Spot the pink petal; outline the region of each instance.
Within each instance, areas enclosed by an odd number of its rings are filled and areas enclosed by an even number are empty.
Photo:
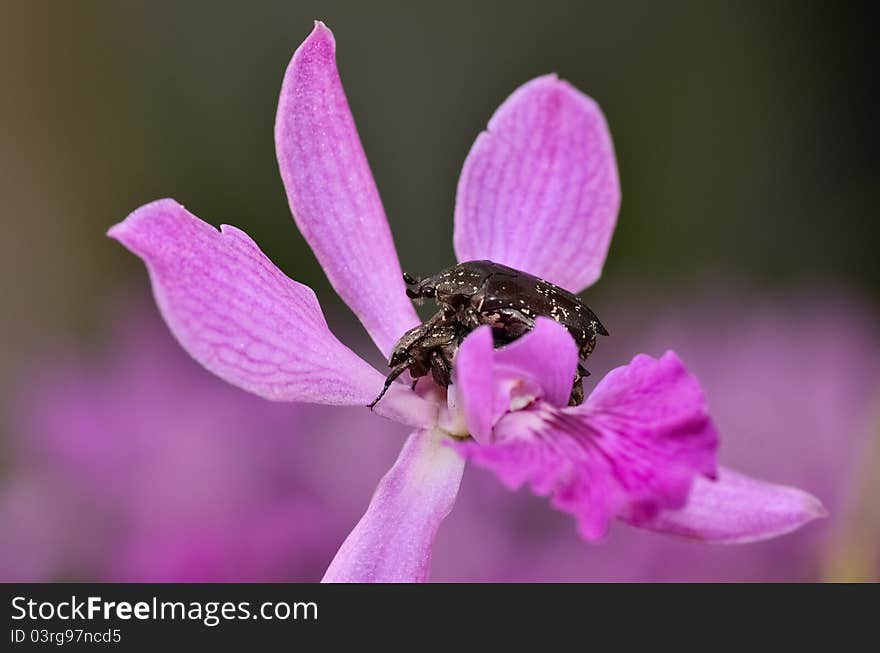
[[[538,318],[534,329],[511,344],[493,351],[493,343],[489,327],[480,327],[465,339],[456,355],[454,367],[455,383],[469,433],[480,443],[490,443],[493,426],[511,407],[512,402],[521,399],[527,402],[540,397],[557,406],[566,406],[569,399],[578,358],[577,347],[567,330],[551,319]]]
[[[604,117],[596,102],[553,74],[531,80],[514,92],[493,115],[487,130],[479,135],[464,164],[456,197],[454,246],[459,261],[489,259],[541,277],[575,293],[599,279],[615,225],[620,202],[620,191],[613,145]]]
[[[705,397],[698,379],[688,371],[675,352],[667,351],[659,360],[643,354],[636,356],[629,365],[619,367],[609,372],[597,385],[583,406],[575,409],[610,430],[623,429],[638,437],[662,438],[670,459],[712,478],[716,473],[716,454],[718,446],[718,434],[709,416]]]
[[[663,510],[649,521],[639,524],[645,528],[694,539],[720,543],[743,543],[759,541],[789,533],[818,518],[825,517],[827,513],[821,502],[814,496],[796,488],[761,481],[722,467],[715,482],[701,477],[696,480],[687,503],[681,510]]]
[[[313,290],[284,276],[243,231],[224,225],[220,231],[197,218],[175,201],[166,198],[141,207],[107,232],[146,262],[159,308],[178,341],[197,361],[226,381],[268,399],[366,406],[382,388],[384,377],[336,339],[329,330]],[[418,427],[434,424],[437,409],[402,386],[394,386],[393,393],[376,407],[377,412]]]
[[[669,353],[658,360],[638,355],[630,365],[611,371],[582,406],[560,409],[541,401],[526,410],[510,413],[495,425],[493,443],[488,445],[466,442],[455,445],[458,450],[478,464],[492,470],[512,489],[528,483],[537,495],[551,495],[553,506],[576,516],[581,534],[589,540],[603,536],[612,517],[623,517],[638,525],[656,516],[659,510],[684,507],[694,477],[714,474],[717,434],[706,412],[705,402],[698,384],[673,353]]]
[[[336,67],[334,36],[322,22],[316,22],[314,29],[295,53],[285,75],[280,97],[275,128],[276,149],[281,173],[294,219],[337,292],[356,314],[386,357],[400,336],[420,321],[406,295],[399,262],[381,201],[355,126]]]
[[[493,341],[490,328],[483,325],[470,334],[462,343],[455,357],[454,366],[454,384],[455,396],[460,403],[468,431],[478,442],[487,443],[491,441],[491,433],[495,423],[508,409],[498,391],[498,387],[493,381]]]
[[[538,317],[532,330],[511,344],[497,350],[495,358],[496,371],[502,376],[515,375],[521,378],[531,379],[540,384],[545,401],[557,406],[568,405],[578,361],[578,349],[572,337],[566,329],[552,319]]]
[[[450,439],[440,431],[419,431],[409,437],[396,463],[380,482],[366,513],[342,545],[321,582],[425,582],[429,575],[432,544],[440,523],[452,510],[464,469],[464,460],[445,444]]]

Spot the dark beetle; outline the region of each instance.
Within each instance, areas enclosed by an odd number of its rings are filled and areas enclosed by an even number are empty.
[[[389,361],[392,370],[387,377],[382,393],[369,405],[370,409],[379,401],[395,379],[407,370],[414,379],[425,376],[430,372],[438,386],[447,387],[451,382],[452,360],[458,347],[466,334],[461,326],[453,322],[443,323],[434,318],[407,331],[396,344]]]
[[[509,344],[533,328],[538,316],[550,317],[567,328],[578,346],[580,361],[574,380],[570,403],[576,405],[583,401],[582,378],[589,374],[582,363],[594,349],[598,335],[609,335],[598,318],[576,295],[534,276],[488,260],[461,263],[422,280],[416,280],[404,273],[408,296],[414,299],[434,298],[441,309],[422,324],[408,331],[396,344],[389,362],[391,369],[382,392],[370,406],[375,405],[399,375],[408,370],[415,380],[430,373],[439,386],[449,386],[453,356],[464,337],[480,325],[491,326],[495,347]]]

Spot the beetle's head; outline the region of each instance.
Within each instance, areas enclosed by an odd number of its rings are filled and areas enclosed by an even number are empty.
[[[390,368],[396,368],[402,366],[407,370],[413,378],[418,378],[424,376],[428,373],[430,366],[426,352],[418,349],[399,345],[392,352],[389,362]]]
[[[399,344],[392,352],[389,361],[389,366],[394,367],[402,363],[407,360],[408,356],[407,348]]]
[[[432,277],[425,279],[417,279],[404,271],[403,278],[407,286],[406,291],[407,296],[412,299],[433,298],[436,296],[436,277]]]
[[[418,299],[427,297],[431,298],[435,297],[436,291],[435,287],[433,285],[422,282],[417,282],[416,284],[409,286],[406,290],[406,295],[412,299]]]
[[[422,323],[406,331],[395,344],[389,359],[389,366],[393,367],[402,363],[408,360],[412,360],[413,348],[425,334],[426,330]]]

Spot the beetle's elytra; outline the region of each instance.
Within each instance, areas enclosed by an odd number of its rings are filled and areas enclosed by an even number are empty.
[[[438,386],[447,387],[451,381],[452,360],[458,347],[467,334],[483,324],[492,328],[495,347],[509,344],[533,328],[537,317],[549,317],[567,328],[578,346],[580,361],[574,380],[570,403],[575,406],[583,401],[582,378],[589,374],[582,364],[595,347],[597,336],[609,334],[596,315],[573,293],[527,273],[487,260],[480,260],[461,263],[419,281],[404,273],[408,296],[413,299],[434,298],[439,308],[438,312],[420,325],[408,331],[396,344],[389,361],[391,371],[379,396],[370,404],[371,408],[378,402],[396,378],[406,371],[415,379],[431,374]]]

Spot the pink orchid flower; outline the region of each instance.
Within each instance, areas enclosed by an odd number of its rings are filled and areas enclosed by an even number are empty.
[[[573,514],[585,539],[601,538],[614,517],[645,528],[716,542],[746,542],[784,534],[825,513],[819,501],[803,491],[758,481],[716,466],[717,434],[699,384],[672,351],[657,360],[643,355],[606,375],[581,406],[566,406],[578,357],[575,343],[564,328],[549,319],[538,319],[535,329],[507,347],[495,350],[487,328],[479,328],[464,340],[454,362],[453,383],[446,391],[426,379],[415,390],[396,382],[374,412],[415,428],[394,466],[382,479],[363,518],[342,545],[323,579],[330,582],[423,581],[428,578],[433,537],[455,501],[466,459],[493,470],[511,488],[528,483],[536,494],[549,495],[555,507]],[[243,231],[225,225],[218,231],[169,198],[146,204],[108,232],[146,262],[159,308],[178,341],[199,362],[225,380],[268,399],[366,407],[382,388],[384,377],[332,335],[312,290],[281,273]],[[456,198],[454,246],[459,261],[488,259],[538,276],[577,293],[599,279],[616,221],[621,193],[610,133],[597,103],[552,74],[532,80],[515,91],[497,111],[465,160]],[[337,292],[358,317],[385,357],[403,333],[420,322],[408,298],[385,214],[339,78],[333,34],[320,21],[294,55],[283,81],[275,129],[278,160],[293,216]]]

